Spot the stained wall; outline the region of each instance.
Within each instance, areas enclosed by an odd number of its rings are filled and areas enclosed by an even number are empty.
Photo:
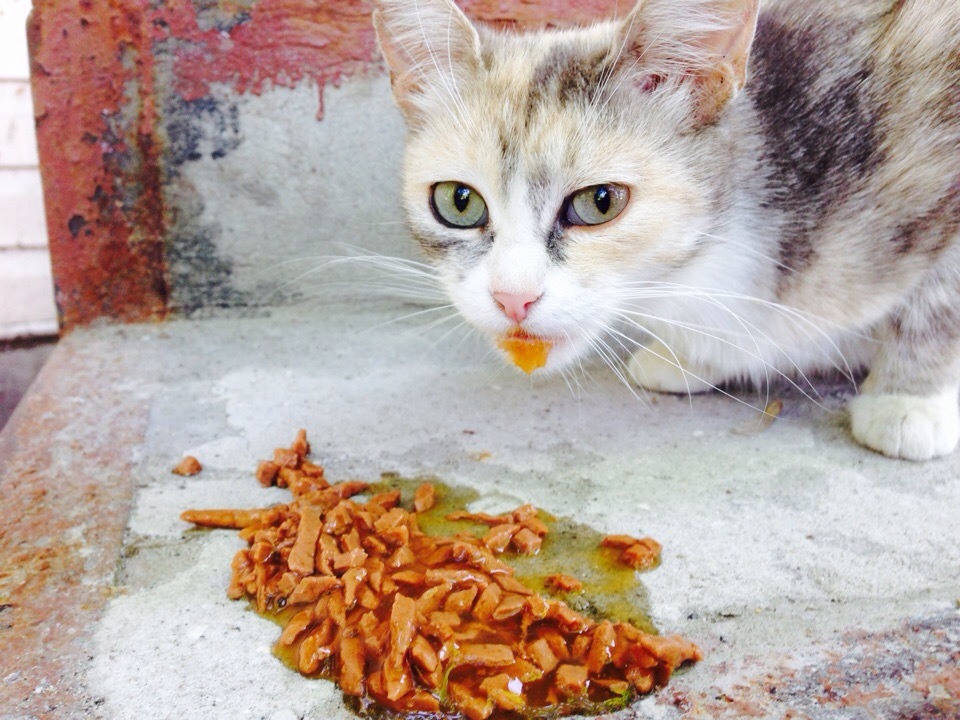
[[[135,321],[236,310],[248,312],[322,296],[328,274],[317,269],[326,259],[359,246],[374,253],[411,255],[414,251],[398,220],[398,177],[403,128],[392,101],[370,22],[370,0],[246,0],[149,2],[145,0],[36,0],[29,28],[35,112],[58,309],[65,329],[102,319]],[[613,11],[601,0],[567,3],[555,0],[475,0],[462,3],[471,16],[502,25],[534,26],[592,19]]]

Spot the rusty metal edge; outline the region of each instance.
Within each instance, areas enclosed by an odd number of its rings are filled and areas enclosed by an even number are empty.
[[[123,391],[124,365],[104,357],[91,362],[83,331],[62,340],[0,436],[0,681],[0,709],[14,717],[72,718],[96,716],[97,699],[85,687],[86,668],[93,653],[92,633],[114,589],[124,532],[133,499],[132,475],[134,450],[143,443],[147,420],[148,402]],[[97,402],[85,402],[94,386]]]

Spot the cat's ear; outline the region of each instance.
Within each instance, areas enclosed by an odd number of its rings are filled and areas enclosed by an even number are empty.
[[[625,58],[640,75],[640,87],[650,90],[668,80],[692,88],[697,124],[710,124],[742,88],[745,82],[750,49],[756,29],[760,0],[642,0],[622,22],[621,40]]]
[[[452,0],[375,0],[373,22],[381,51],[389,69],[393,93],[398,106],[409,121],[416,121],[422,107],[420,101],[428,91],[456,88],[462,78],[476,69],[480,63],[480,40],[476,29]]]

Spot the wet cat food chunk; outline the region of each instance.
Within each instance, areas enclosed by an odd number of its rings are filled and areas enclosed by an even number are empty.
[[[583,589],[583,585],[581,581],[574,577],[562,573],[560,574],[554,574],[547,577],[545,582],[546,586],[562,592],[578,592]]]
[[[546,365],[549,353],[552,347],[552,342],[528,334],[522,330],[517,329],[499,339],[497,345],[507,353],[514,364],[528,374]]]
[[[652,568],[659,562],[662,549],[661,544],[652,538],[648,537],[638,539],[628,535],[608,535],[601,541],[601,546],[621,550],[619,559],[624,564],[636,570],[646,570]]]
[[[202,465],[195,457],[187,455],[173,468],[172,473],[183,476],[194,476],[202,471]]]

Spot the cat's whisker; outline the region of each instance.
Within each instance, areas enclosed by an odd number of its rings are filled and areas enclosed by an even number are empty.
[[[579,368],[580,374],[584,379],[585,382],[588,377],[588,374],[583,364],[581,356],[578,354],[576,358],[577,367]],[[570,374],[576,383],[578,391],[576,396],[579,400],[584,391],[584,387],[578,378],[571,372]],[[567,331],[563,331],[568,342],[572,342],[572,339]],[[561,373],[566,379],[566,372],[564,368],[561,368]]]
[[[695,324],[658,315],[642,312],[643,306],[637,306],[642,310],[627,310],[620,308],[610,308],[610,311],[617,313],[626,320],[630,321],[630,316],[636,315],[662,324],[666,324],[699,334],[740,350],[745,350],[742,346],[718,334],[722,331],[725,335],[740,336],[740,333],[719,330],[713,326]],[[724,312],[732,317],[740,326],[743,331],[743,336],[751,341],[756,349],[756,353],[749,353],[751,357],[765,363],[760,346],[749,326],[741,317],[726,306],[721,303],[717,305]]]
[[[482,334],[475,326],[471,325],[464,320],[460,325],[463,326],[468,330],[461,336],[460,340],[453,349],[454,352],[459,352],[466,341],[474,337]],[[492,352],[492,348],[488,347],[487,356]]]
[[[588,338],[588,342],[605,364],[633,395],[635,399],[644,402],[638,394],[624,372],[625,366],[616,353],[599,337]]]
[[[581,398],[581,388],[578,382],[576,390],[574,388],[574,383],[571,381],[575,379],[572,372],[568,372],[564,367],[559,370],[559,375],[566,385],[572,396],[578,400]]]
[[[453,318],[461,318],[459,322],[455,324],[443,332],[440,336],[436,338],[432,344],[434,348],[438,347],[444,342],[454,333],[464,329],[468,331],[464,333],[460,341],[454,349],[457,352],[465,340],[472,334],[473,328],[464,321],[458,313],[454,313],[449,316],[435,321],[428,326],[429,329],[433,329]]]
[[[401,270],[409,274],[415,273],[423,277],[427,277],[431,274],[411,264],[402,262],[402,259],[371,255],[369,256],[323,256],[301,257],[275,264],[269,268],[274,269],[291,264],[302,264],[307,261],[321,261],[307,272],[313,272],[321,269],[343,265],[374,266],[389,268],[395,270]]]
[[[692,377],[699,381],[712,386],[712,384],[683,367],[682,363],[670,344],[667,340],[639,323],[635,323],[636,327],[649,336],[660,343],[670,354],[672,359],[663,356],[652,351],[649,351],[680,371],[686,387],[688,398],[692,401],[693,393],[690,387],[688,377]],[[629,337],[612,327],[608,325],[606,331],[626,340]],[[649,350],[638,341],[632,341],[636,346]],[[625,381],[630,386],[629,382]]]
[[[623,341],[629,337],[606,322],[602,322],[601,327],[602,332],[595,336],[589,336],[585,339],[594,349],[600,352],[597,342],[602,342],[601,335],[606,333],[616,338],[621,347],[627,352],[631,352]],[[660,337],[655,333],[636,321],[630,322],[645,335],[659,341],[673,356],[671,364],[680,369],[686,383],[687,372],[682,366],[678,356],[674,353],[666,339]],[[639,398],[633,388],[633,383],[618,369],[606,362],[635,397]],[[615,352],[604,341],[603,345],[620,363],[626,369],[626,361],[619,358],[619,354]],[[687,393],[691,398],[693,393],[687,383]],[[630,344],[637,344],[637,340],[630,340]],[[696,377],[691,372],[690,377]]]
[[[622,333],[614,328],[608,328],[608,331],[622,338],[637,349],[648,352],[656,357],[681,371],[684,377],[688,376],[708,386],[714,391],[750,409],[763,413],[766,407],[758,407],[719,386],[700,377],[696,374],[684,368],[666,356],[653,350],[647,346],[631,337]],[[688,391],[688,395],[692,404],[693,393]],[[669,347],[665,346],[675,356],[673,352]]]
[[[379,254],[354,245],[344,243],[340,246],[354,254],[348,255],[335,256],[331,258],[348,262],[355,262],[363,264],[380,265],[391,268],[398,268],[425,276],[437,278],[439,273],[432,265],[409,258]]]
[[[397,316],[374,325],[361,328],[357,330],[357,334],[364,334],[372,332],[382,327],[396,325],[425,317],[429,314],[429,310],[448,310],[447,314],[423,324],[414,325],[406,328],[399,332],[398,337],[409,336],[425,336],[452,321],[457,321],[453,326],[443,331],[439,337],[431,340],[427,347],[434,349],[440,345],[450,334],[467,325],[458,312],[449,312],[450,306],[443,308],[434,308],[417,311]]]
[[[819,322],[830,326],[839,331],[843,331],[852,336],[864,340],[872,340],[871,336],[848,329],[844,326],[821,316],[786,305],[751,295],[741,293],[727,289],[716,289],[700,287],[658,280],[654,281],[637,280],[624,282],[622,287],[635,288],[651,288],[663,291],[670,292],[677,289],[729,299],[735,299],[790,311],[811,321]]]
[[[611,369],[615,375],[637,401],[639,401],[645,408],[649,408],[645,398],[637,392],[637,384],[630,380],[627,361],[622,358],[620,354],[616,351],[599,335],[591,341],[594,347],[602,346],[606,363]],[[621,339],[615,335],[611,335],[624,350],[627,350]]]
[[[448,300],[447,296],[440,290],[426,286],[415,284],[406,284],[386,278],[358,279],[327,281],[310,286],[317,294],[337,288],[344,288],[352,290],[363,290],[365,294],[377,293],[391,297],[424,303],[433,304],[442,303]],[[301,283],[312,275],[316,275],[318,271],[304,273],[296,282]],[[278,293],[294,284],[294,282],[288,282],[277,288],[273,292]]]
[[[759,360],[764,373],[765,387],[770,388],[770,370],[772,370],[817,405],[821,406],[819,399],[823,399],[816,387],[793,356],[779,343],[752,323],[748,323],[744,318],[722,303],[718,305],[729,313],[741,326],[746,328],[757,349],[757,353],[754,357]],[[749,328],[754,330],[776,351],[785,358],[786,362],[791,366],[798,377],[802,380],[803,386],[794,381],[790,374],[783,372],[775,365],[768,362],[763,358],[761,349],[753,333]],[[732,346],[743,352],[747,351],[733,342]],[[809,388],[810,392],[805,391],[804,387]],[[806,335],[805,329],[800,329]]]
[[[794,367],[807,385],[819,399],[819,394],[815,387],[803,373],[798,364],[781,348],[751,323],[746,322],[744,318],[722,303],[718,303],[710,298],[699,298],[711,302],[736,321],[755,348],[755,353],[719,334],[722,331],[710,326],[700,326],[652,314],[611,307],[611,311],[618,313],[626,322],[634,324],[643,331],[645,327],[636,322],[633,316],[651,320],[657,323],[679,328],[685,331],[695,333],[733,348],[759,361],[764,377],[764,386],[768,395],[770,390],[770,371],[772,370],[797,388],[805,396],[816,402],[807,392],[793,381],[788,375],[766,360],[761,347],[754,333],[755,330],[782,353]],[[725,335],[731,335],[730,331],[723,331]]]
[[[755,248],[727,237],[697,230],[694,231],[697,235],[731,245],[747,252],[754,256],[764,260],[787,272],[797,275],[802,275],[801,272],[769,255],[760,251]]]
[[[703,330],[689,328],[686,324],[646,313],[634,311],[621,311],[620,318],[645,332],[646,328],[631,317],[636,316],[652,320],[657,323],[672,325],[694,332],[728,346],[758,361],[764,373],[764,381],[763,385],[768,395],[768,401],[771,384],[771,372],[782,379],[819,407],[823,407],[821,403],[822,397],[813,384],[802,372],[798,372],[804,384],[800,384],[787,373],[781,370],[775,365],[767,360],[760,354],[754,353],[746,348],[723,337]]]
[[[681,292],[673,294],[669,297],[690,297],[707,302],[716,307],[734,320],[747,334],[756,349],[756,353],[750,353],[742,346],[718,335],[719,330],[714,328],[712,332],[703,333],[709,338],[729,345],[759,361],[764,373],[765,385],[768,389],[770,385],[769,370],[773,370],[795,387],[805,396],[818,404],[820,403],[804,390],[787,375],[765,359],[755,332],[784,357],[804,383],[817,398],[821,397],[815,386],[806,375],[800,365],[783,346],[731,308],[718,300],[711,293],[698,293],[688,296]],[[680,321],[654,316],[648,317],[656,322],[672,323],[680,328]],[[692,328],[683,328],[692,332]]]
[[[455,10],[452,6],[449,11],[447,29],[447,56],[449,68],[449,72],[444,72],[424,25],[419,2],[415,0],[415,10],[424,47],[428,54],[445,93],[456,109],[456,114],[448,105],[442,94],[438,96],[451,118],[455,120],[461,128],[465,128],[465,123],[471,116],[464,105],[461,94],[456,86],[456,77],[451,50],[451,25]],[[429,77],[420,70],[425,81],[429,81]]]
[[[846,379],[852,383],[856,382],[855,372],[841,349],[833,339],[819,324],[825,325],[852,338],[864,341],[874,341],[871,337],[845,327],[809,312],[804,312],[790,306],[756,297],[726,290],[713,290],[693,287],[675,283],[666,283],[659,281],[640,281],[624,284],[631,287],[654,288],[662,293],[659,297],[670,298],[681,296],[717,300],[735,300],[764,307],[787,319],[811,341],[816,343],[813,337],[818,337],[826,343],[831,352],[826,352],[817,344],[820,354]],[[774,341],[765,335],[766,340]],[[651,297],[645,293],[644,297]]]
[[[402,315],[390,318],[374,325],[364,328],[364,332],[370,332],[384,327],[403,322],[435,312],[454,309],[452,304],[445,306],[440,306],[421,309]],[[444,320],[458,316],[455,312],[443,318]]]
[[[313,267],[286,281],[275,287],[274,295],[294,285],[301,284],[308,278],[342,266],[355,267],[373,271],[380,274],[372,278],[354,278],[325,283],[325,288],[340,285],[353,287],[362,286],[391,290],[400,295],[435,302],[445,302],[447,297],[434,270],[415,261],[379,255],[367,255],[313,257],[314,261],[323,260]],[[304,263],[302,258],[295,262]]]

